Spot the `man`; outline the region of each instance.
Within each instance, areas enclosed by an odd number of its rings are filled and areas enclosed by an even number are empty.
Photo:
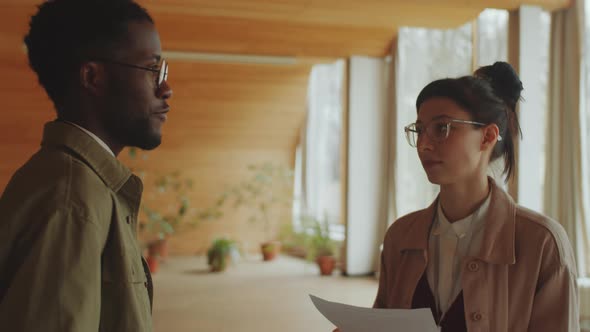
[[[161,128],[169,110],[167,99],[173,95],[167,81],[167,64],[161,57],[160,39],[151,18],[145,10],[131,0],[54,0],[43,3],[31,20],[29,33],[25,38],[30,65],[55,106],[57,119],[45,125],[40,150],[21,168],[15,173],[0,198],[0,329],[4,331],[88,332],[92,331],[129,332],[152,330],[151,313],[152,291],[151,280],[136,239],[137,216],[143,184],[116,157],[126,145],[151,150],[161,143]]]

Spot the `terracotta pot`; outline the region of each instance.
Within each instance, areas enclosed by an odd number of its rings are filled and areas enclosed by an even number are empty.
[[[149,243],[148,246],[148,256],[157,256],[159,257],[161,261],[165,261],[168,256],[168,243],[166,238],[157,240],[154,241]]]
[[[261,245],[261,249],[264,261],[269,261],[274,260],[280,251],[280,249],[281,243],[277,241],[268,241],[270,242],[262,243]]]
[[[149,269],[151,273],[155,273],[158,271],[159,267],[159,260],[157,256],[153,256],[151,255],[146,258],[146,259]]]
[[[316,260],[317,263],[319,267],[321,275],[326,276],[332,275],[336,262],[336,260],[334,256],[319,256]]]

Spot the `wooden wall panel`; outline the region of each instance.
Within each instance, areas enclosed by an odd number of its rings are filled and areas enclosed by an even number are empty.
[[[218,17],[205,17],[183,14],[175,14],[155,12],[154,17],[167,49],[174,50],[226,53],[249,54],[290,55],[296,56],[343,57],[353,55],[362,55],[383,56],[396,32],[397,28],[394,24],[386,27],[352,27],[344,25],[332,25],[313,23],[303,23],[284,21],[264,21],[240,18]]]
[[[454,28],[476,18],[480,11],[486,8],[514,9],[523,4],[539,5],[552,10],[570,5],[571,0],[504,0],[480,1],[450,0],[446,1],[434,0],[409,1],[405,0],[369,0],[361,2],[354,0],[328,0],[318,1],[298,0],[157,0],[139,0],[149,11],[155,19],[167,50],[241,54],[286,55],[304,57],[345,57],[353,55],[385,56],[400,26],[414,26],[434,28]],[[5,41],[15,36],[5,36],[6,32],[18,31],[18,39],[22,39],[30,14],[35,12],[35,6],[41,0],[0,0],[0,37]],[[8,46],[0,45],[0,49],[7,47],[14,49],[11,41]]]
[[[164,127],[164,140],[162,146],[155,150],[147,153],[148,159],[144,161],[127,161],[146,170],[149,176],[177,170],[195,181],[195,190],[191,197],[195,206],[202,208],[210,205],[227,186],[238,182],[248,176],[247,165],[267,161],[292,166],[295,145],[299,129],[305,117],[307,82],[310,66],[235,65],[225,64],[179,63],[172,61],[170,65],[170,81],[174,94],[170,103],[172,107],[168,120]],[[261,225],[252,225],[246,222],[248,218],[244,211],[229,210],[227,215],[220,220],[203,223],[197,227],[180,232],[171,240],[171,253],[183,254],[202,253],[216,236],[227,235],[240,240],[249,249],[255,249],[257,243],[264,239]],[[279,213],[284,217],[281,221],[287,221],[290,213],[287,209]],[[146,195],[150,195],[151,181],[146,177]],[[128,160],[128,156],[123,155],[122,160]]]
[[[218,17],[230,17],[288,22],[314,23],[361,27],[372,26],[388,27],[394,25],[405,25],[414,24],[422,18],[429,19],[425,24],[438,24],[439,28],[447,24],[456,25],[470,13],[478,12],[486,8],[495,8],[513,10],[524,4],[541,6],[547,9],[552,10],[565,7],[571,4],[572,0],[499,0],[477,1],[453,0],[417,0],[413,1],[401,0],[367,0],[360,2],[356,0],[324,0],[320,1],[298,0],[251,0],[247,1],[239,0],[161,0],[157,1],[139,0],[146,6],[160,12],[189,14],[197,16]]]

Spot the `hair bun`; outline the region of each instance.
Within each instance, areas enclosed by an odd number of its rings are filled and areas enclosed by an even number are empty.
[[[492,65],[481,67],[475,71],[474,76],[485,79],[489,81],[496,95],[506,102],[507,105],[513,110],[515,110],[516,103],[519,101],[523,87],[522,83],[518,75],[510,64],[506,62],[496,62]]]

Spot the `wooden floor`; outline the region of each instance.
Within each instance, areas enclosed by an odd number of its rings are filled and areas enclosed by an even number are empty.
[[[188,257],[170,258],[153,277],[155,288],[154,318],[155,332],[192,332],[196,331],[215,332],[235,331],[246,332],[275,331],[288,332],[315,331],[332,331],[333,325],[316,310],[307,294],[313,294],[332,301],[367,307],[372,305],[377,290],[377,280],[371,277],[357,278],[339,276],[338,271],[329,277],[320,277],[316,266],[299,259],[281,255],[276,261],[264,262],[258,257],[243,258],[224,273],[208,273],[205,257]]]

